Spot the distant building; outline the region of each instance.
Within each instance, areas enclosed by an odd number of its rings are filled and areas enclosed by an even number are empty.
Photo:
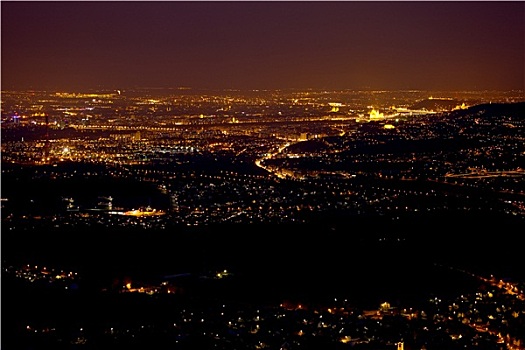
[[[369,119],[372,120],[381,120],[385,119],[385,115],[384,114],[380,112],[375,110],[376,109],[372,109],[372,110],[369,114]]]
[[[302,132],[304,133],[300,133],[300,135],[299,140],[304,141],[309,139],[310,137],[310,133],[306,132]]]

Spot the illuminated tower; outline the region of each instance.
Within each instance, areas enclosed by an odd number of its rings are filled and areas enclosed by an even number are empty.
[[[404,343],[402,342],[398,342],[397,345],[397,350],[404,350]]]

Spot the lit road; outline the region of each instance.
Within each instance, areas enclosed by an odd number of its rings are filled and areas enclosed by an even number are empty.
[[[283,175],[276,172],[276,171],[269,167],[264,166],[262,163],[265,160],[271,159],[272,158],[279,154],[287,147],[291,145],[291,144],[292,143],[288,142],[287,143],[279,147],[277,151],[273,153],[268,153],[263,157],[255,161],[256,166],[257,166],[263,169],[271,174],[275,175],[280,178],[284,178],[287,177]]]

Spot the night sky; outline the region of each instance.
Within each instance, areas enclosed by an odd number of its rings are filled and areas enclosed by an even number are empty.
[[[101,88],[162,87],[185,87],[219,89],[264,89],[287,88],[342,89],[503,90],[524,88],[525,18],[525,2],[474,2],[417,2],[343,1],[323,2],[281,1],[185,2],[171,1],[143,2],[135,1],[55,2],[1,1],[1,77],[2,89],[52,89],[67,90]]]

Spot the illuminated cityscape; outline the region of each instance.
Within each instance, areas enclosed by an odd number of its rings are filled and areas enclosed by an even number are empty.
[[[523,2],[450,3],[320,2],[289,3],[109,2],[47,3],[3,1],[2,6],[1,166],[2,304],[1,346],[6,350],[81,349],[216,349],[525,350],[525,275],[522,238],[525,225],[525,118]]]
[[[117,297],[117,303],[134,303],[138,313],[126,321],[114,315],[95,331],[82,316],[75,315],[76,330],[67,331],[55,316],[46,322],[33,319],[11,331],[29,345],[68,342],[70,346],[102,346],[155,343],[176,346],[210,346],[227,349],[315,346],[373,348],[463,348],[521,349],[525,301],[521,271],[513,270],[516,280],[505,282],[493,275],[499,263],[484,271],[474,258],[490,243],[483,239],[484,226],[498,220],[515,228],[525,221],[523,91],[434,93],[411,91],[321,91],[205,92],[185,89],[158,92],[128,91],[88,93],[26,92],[2,92],[2,225],[4,242],[16,246],[31,239],[25,259],[4,251],[4,277],[22,289],[29,283],[36,292],[74,298],[99,297],[102,305]],[[355,251],[350,259],[343,248],[328,248],[331,240],[374,251],[389,261],[394,277],[402,269],[418,275],[405,265],[418,261],[428,274],[462,274],[456,295],[449,293],[441,295],[426,286],[416,298],[386,293],[365,298],[330,280],[366,258]],[[257,260],[238,265],[246,256],[231,249],[259,239],[277,240],[292,263],[281,257],[259,266]],[[302,285],[326,265],[311,262],[311,255],[326,261],[326,248],[338,255],[329,277],[321,291]],[[63,253],[63,239],[82,242],[88,236],[95,241],[84,243],[88,252],[100,249],[98,241],[105,242],[95,269],[82,265],[92,259],[90,253]],[[76,272],[59,272],[37,267],[60,257],[100,276],[84,279]],[[141,297],[126,301],[125,293],[155,300],[156,307],[181,299],[170,313],[153,318],[153,311],[139,310],[152,301]],[[363,282],[374,286],[375,269],[366,268],[358,273]],[[435,241],[428,257],[411,250],[429,240]],[[332,235],[326,242],[303,243],[305,238],[323,233]],[[439,254],[456,250],[462,251],[454,266]],[[280,279],[296,274],[296,283],[311,292],[301,292]],[[263,254],[276,250],[266,247],[246,249],[246,254]],[[512,262],[519,258],[519,252],[507,246],[505,256]],[[364,231],[347,237],[350,223]],[[258,283],[281,284],[280,293]],[[430,225],[434,228],[421,237],[419,225]],[[130,240],[119,253],[123,234]],[[466,231],[463,238],[454,236],[458,230]],[[170,238],[157,236],[164,232],[176,235]],[[408,256],[400,259],[391,249]],[[120,265],[123,260],[138,269]],[[308,272],[291,272],[295,266]]]

